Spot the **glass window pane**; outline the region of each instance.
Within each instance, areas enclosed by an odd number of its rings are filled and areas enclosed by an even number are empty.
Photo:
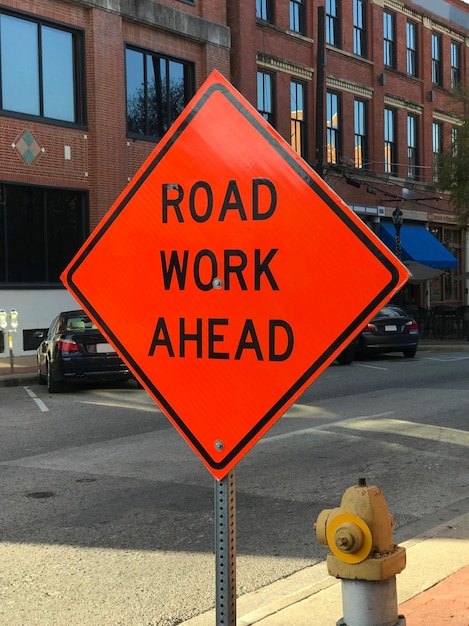
[[[42,282],[46,281],[45,236],[43,190],[38,188],[9,185],[7,190],[8,194],[7,200],[6,221],[8,265],[7,282]]]
[[[126,80],[127,102],[127,125],[130,132],[145,134],[145,102],[143,53],[128,49],[126,51]]]
[[[43,27],[41,31],[42,39],[42,57],[44,116],[71,122],[75,121],[74,97],[73,41],[71,33],[48,27]]]
[[[40,115],[39,82],[38,47],[38,27],[35,23],[5,15],[1,15],[0,39],[1,43],[2,100],[2,108],[9,110],[27,114]]]
[[[170,115],[169,124],[171,125],[182,111],[184,107],[185,99],[185,76],[184,67],[182,63],[174,61],[169,61],[169,99],[170,107],[169,105]]]
[[[47,277],[47,282],[59,282],[60,275],[66,266],[71,260],[85,238],[84,226],[85,218],[81,200],[81,194],[74,191],[57,189],[45,189],[47,216],[47,258],[48,262]]]

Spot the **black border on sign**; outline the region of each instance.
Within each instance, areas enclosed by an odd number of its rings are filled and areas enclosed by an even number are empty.
[[[386,298],[398,285],[399,275],[397,268],[365,234],[364,232],[322,188],[303,167],[300,161],[293,157],[263,124],[262,118],[257,118],[255,112],[248,109],[223,83],[216,83],[209,87],[161,149],[157,152],[144,171],[113,211],[98,233],[76,258],[66,273],[68,285],[117,347],[124,358],[140,376],[160,404],[198,451],[209,467],[218,470],[225,469],[275,416],[339,347],[358,332],[365,320]],[[132,356],[124,347],[74,282],[73,275],[89,252],[93,249],[134,195],[138,191],[161,160],[206,102],[216,92],[220,92],[250,123],[285,161],[309,186],[314,192],[358,237],[362,242],[382,263],[390,271],[391,279],[388,283],[357,318],[351,323],[322,355],[314,361],[306,371],[257,423],[235,447],[226,454],[222,461],[216,462],[192,433],[178,414],[149,379]]]

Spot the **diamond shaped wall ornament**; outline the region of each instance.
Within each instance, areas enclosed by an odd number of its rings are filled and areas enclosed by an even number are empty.
[[[61,279],[77,300],[82,304],[163,411],[216,478],[222,479],[255,443],[343,349],[375,313],[406,281],[410,273],[381,241],[241,95],[215,70],[172,126],[63,273]]]
[[[30,165],[38,156],[42,152],[41,148],[35,138],[32,134],[30,130],[26,130],[14,146],[27,164]]]

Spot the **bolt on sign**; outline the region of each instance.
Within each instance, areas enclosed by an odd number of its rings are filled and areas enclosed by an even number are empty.
[[[62,274],[62,280],[107,337],[163,411],[216,478],[223,478],[360,330],[367,321],[408,279],[408,271],[367,227],[292,149],[227,80],[214,70]]]

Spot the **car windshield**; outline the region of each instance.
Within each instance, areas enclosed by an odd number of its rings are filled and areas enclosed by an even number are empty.
[[[92,322],[88,316],[83,315],[78,317],[71,317],[66,320],[66,330],[80,331],[89,330],[94,330],[98,327]]]
[[[382,308],[377,315],[377,317],[401,317],[406,316],[405,312],[403,311],[398,307],[390,305],[389,305]]]

